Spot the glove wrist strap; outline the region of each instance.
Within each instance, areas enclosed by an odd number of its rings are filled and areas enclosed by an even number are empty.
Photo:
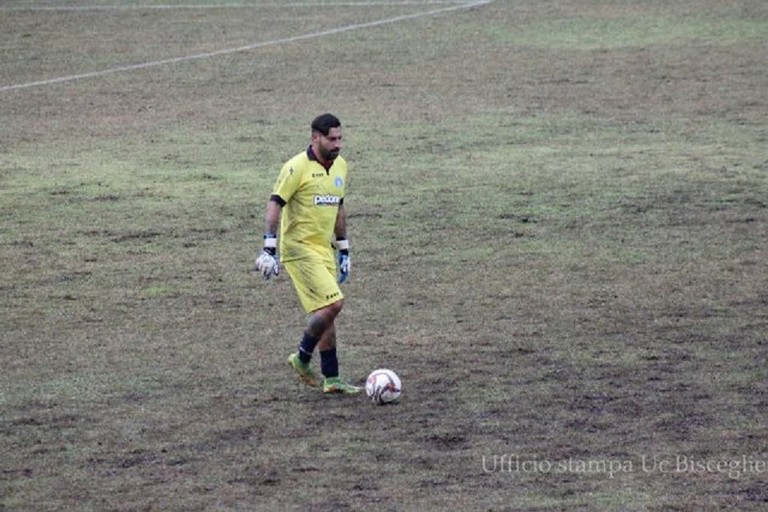
[[[334,243],[335,246],[337,250],[342,251],[348,251],[350,246],[349,241],[346,239],[340,238],[342,239],[337,239]]]
[[[263,249],[267,252],[273,256],[276,254],[277,243],[277,239],[276,235],[272,233],[264,234],[264,242]]]

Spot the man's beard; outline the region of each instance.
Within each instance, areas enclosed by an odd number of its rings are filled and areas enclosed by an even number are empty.
[[[321,154],[324,160],[328,161],[332,161],[336,159],[340,152],[339,150],[327,150],[321,149]]]

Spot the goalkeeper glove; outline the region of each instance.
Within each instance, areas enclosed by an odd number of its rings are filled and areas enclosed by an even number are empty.
[[[255,265],[255,271],[262,274],[267,281],[272,275],[279,276],[280,268],[280,264],[276,257],[276,236],[273,234],[268,234],[264,236],[264,246],[262,251],[256,260]]]
[[[339,274],[338,281],[340,283],[344,283],[348,278],[351,268],[351,261],[349,253],[349,242],[345,239],[336,239],[335,245],[339,252],[338,259]]]

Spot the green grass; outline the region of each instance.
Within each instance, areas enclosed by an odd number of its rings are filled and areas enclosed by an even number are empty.
[[[762,473],[645,471],[643,459],[689,457],[707,461],[768,460],[765,438],[766,227],[768,191],[763,62],[767,13],[760,2],[646,2],[496,3],[480,8],[230,55],[0,93],[0,265],[0,316],[0,509],[6,510],[443,510],[760,510],[768,496]],[[404,380],[403,400],[392,408],[324,397],[295,383],[284,362],[305,322],[288,278],[265,283],[250,272],[261,241],[264,205],[281,163],[308,144],[308,121],[325,109],[340,114],[351,172],[347,205],[354,263],[339,328],[342,373],[359,382],[375,367],[392,367]],[[296,16],[312,31],[437,8],[433,5],[290,8],[289,16],[266,17],[257,5],[227,9],[0,12],[1,86],[296,35]],[[597,463],[595,471],[483,471],[483,459],[506,454],[532,461]],[[609,474],[600,464],[625,464]]]
[[[749,8],[758,9],[756,2],[745,2],[742,10],[723,8],[702,8],[694,3],[671,6],[664,3],[645,5],[636,4],[618,5],[594,5],[566,8],[551,18],[537,20],[516,26],[511,31],[508,25],[497,23],[486,29],[502,41],[518,44],[557,49],[588,50],[687,44],[730,44],[752,40],[761,42],[768,34],[768,23],[764,16],[751,17],[747,14]],[[671,11],[678,11],[672,16]]]

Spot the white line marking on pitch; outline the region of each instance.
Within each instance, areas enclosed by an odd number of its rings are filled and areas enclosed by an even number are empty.
[[[0,92],[10,91],[60,83],[102,76],[109,74],[144,69],[169,64],[180,63],[223,55],[248,51],[260,48],[294,42],[368,28],[380,26],[417,18],[431,16],[452,11],[474,8],[491,3],[494,0],[481,0],[475,2],[437,9],[429,11],[398,16],[390,18],[352,25],[306,34],[233,48],[225,49],[193,55],[160,60],[137,64],[121,66],[87,73],[6,86],[0,86]]]
[[[307,2],[285,3],[247,4],[246,3],[212,4],[167,4],[145,5],[140,4],[128,5],[91,5],[57,6],[0,6],[0,12],[5,11],[96,11],[119,10],[164,10],[187,9],[218,9],[241,8],[257,9],[262,8],[311,7],[369,7],[392,6],[423,6],[432,5],[463,4],[464,0],[402,0],[396,1],[381,0],[377,1],[356,2],[352,1],[331,1],[320,4]]]

